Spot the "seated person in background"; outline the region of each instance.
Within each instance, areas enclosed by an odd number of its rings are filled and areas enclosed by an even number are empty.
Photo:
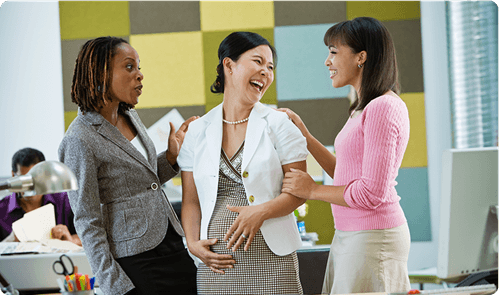
[[[52,238],[62,240],[66,240],[74,243],[80,246],[82,245],[80,240],[76,233],[73,221],[74,216],[69,203],[67,193],[58,193],[42,195],[37,195],[29,197],[24,197],[24,193],[14,193],[0,200],[0,241],[5,242],[19,242],[12,230],[12,224],[23,217],[25,213],[35,210],[49,203],[53,203],[55,210],[55,214],[56,226],[52,228],[51,233]],[[27,174],[34,165],[45,160],[43,153],[38,150],[30,148],[25,148],[16,152],[12,159],[12,176],[18,176]]]

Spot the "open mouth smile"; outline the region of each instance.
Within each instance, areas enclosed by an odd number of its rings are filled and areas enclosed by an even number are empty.
[[[257,88],[259,92],[261,92],[263,88],[264,84],[261,82],[257,80],[251,80],[250,83],[251,84],[256,88]]]

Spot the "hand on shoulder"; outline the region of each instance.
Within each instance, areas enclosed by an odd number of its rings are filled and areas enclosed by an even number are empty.
[[[310,133],[309,132],[307,128],[302,120],[299,115],[298,115],[294,112],[291,110],[287,108],[280,108],[276,110],[287,114],[290,119],[299,129],[304,137],[308,137],[306,136]]]

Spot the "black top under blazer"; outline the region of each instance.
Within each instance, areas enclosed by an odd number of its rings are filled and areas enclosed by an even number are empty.
[[[176,231],[182,236],[184,235],[181,225],[171,205],[160,186],[179,173],[179,166],[171,167],[166,158],[165,151],[157,155],[154,145],[136,111],[134,109],[124,112],[137,130],[139,138],[143,143],[148,155],[149,161],[121,134],[119,130],[97,112],[79,112],[77,117],[70,125],[59,147],[59,159],[71,169],[77,177],[79,189],[68,193],[70,204],[75,216],[75,228],[81,240],[92,270],[102,291],[106,294],[124,294],[135,287],[131,281],[115,259],[135,255],[154,248],[164,239],[167,230],[169,219]]]

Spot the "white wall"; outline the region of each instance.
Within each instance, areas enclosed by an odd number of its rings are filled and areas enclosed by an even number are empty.
[[[9,1],[3,3],[0,8],[0,142],[0,177],[11,177],[11,160],[14,153],[18,150],[25,147],[32,147],[41,150],[48,160],[58,160],[57,153],[58,146],[64,134],[64,123],[60,35],[59,18],[59,7],[57,2],[13,2]]]

